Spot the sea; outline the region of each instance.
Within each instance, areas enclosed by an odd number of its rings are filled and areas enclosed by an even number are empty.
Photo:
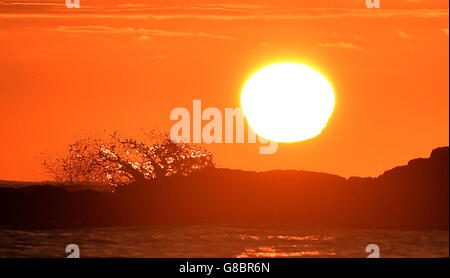
[[[122,257],[135,258],[206,258],[214,257],[227,258],[261,258],[265,257],[286,258],[364,258],[374,253],[373,245],[378,249],[376,255],[382,258],[428,258],[449,257],[449,231],[359,230],[308,230],[290,227],[286,228],[260,227],[256,228],[242,227],[180,226],[150,226],[146,227],[118,227],[63,229],[20,229],[0,227],[0,257],[25,257],[64,258],[70,254],[65,252],[68,244],[77,244],[80,257],[118,258]]]

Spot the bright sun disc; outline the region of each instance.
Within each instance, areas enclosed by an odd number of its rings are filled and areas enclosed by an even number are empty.
[[[244,114],[253,130],[260,136],[272,141],[283,142],[295,142],[305,140],[316,136],[321,133],[333,111],[335,102],[335,96],[331,84],[318,72],[304,65],[292,63],[282,63],[265,67],[252,76],[246,83],[241,94],[241,104]]]

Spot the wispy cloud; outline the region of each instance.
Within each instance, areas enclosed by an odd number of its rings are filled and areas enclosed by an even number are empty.
[[[398,31],[399,36],[405,39],[409,39],[410,37],[410,35],[409,35],[403,31],[401,30]]]
[[[142,35],[136,38],[136,39],[140,41],[146,41],[152,39],[148,36],[146,35]]]
[[[332,42],[319,43],[320,48],[321,47],[330,48],[337,48],[355,50],[363,50],[363,48],[356,45],[352,43],[348,42],[344,42],[340,41],[342,42],[336,42],[330,43]]]
[[[148,19],[159,20],[182,19],[215,20],[229,21],[230,20],[309,20],[351,18],[380,18],[403,17],[432,18],[448,17],[449,14],[448,9],[421,9],[411,10],[389,9],[380,9],[375,11],[371,9],[335,9],[322,8],[318,9],[301,9],[294,11],[281,11],[277,13],[270,13],[268,11],[257,13],[252,12],[236,14],[232,13],[211,13],[207,14],[203,13],[191,13],[187,12],[171,13],[134,13],[108,12],[107,10],[83,11],[77,12],[69,11],[65,14],[59,13],[0,13],[0,18],[39,18],[56,19],[61,18],[104,19],[108,18],[127,19]]]
[[[5,6],[65,6],[65,1],[55,2],[17,2],[19,1],[12,2],[8,2],[0,1],[0,5]]]
[[[219,7],[220,8],[232,9],[245,10],[249,10],[262,9],[267,7],[268,6],[253,4],[233,4],[221,3],[217,3],[215,4],[207,4],[199,5],[199,7],[204,7],[215,8]]]
[[[261,42],[260,45],[264,47],[267,47],[272,48],[273,46],[271,43],[267,42]]]
[[[239,10],[237,11],[251,10],[262,9],[268,6],[253,4],[234,4],[222,3],[206,4],[190,5],[168,6],[161,6],[149,4],[145,4],[139,3],[141,4],[131,3],[127,3],[123,4],[119,4],[114,7],[126,10],[161,10],[165,9],[169,10],[174,9],[179,10],[183,9],[188,10],[196,10],[194,9],[203,10],[227,10],[234,11]]]
[[[136,28],[130,27],[117,28],[108,26],[92,25],[87,25],[85,26],[59,26],[48,30],[67,33],[87,33],[120,34],[135,34],[139,35],[138,39],[143,40],[147,40],[154,36],[182,37],[199,37],[219,39],[232,40],[233,38],[229,36],[213,34],[209,33],[201,32],[183,32],[155,29]]]

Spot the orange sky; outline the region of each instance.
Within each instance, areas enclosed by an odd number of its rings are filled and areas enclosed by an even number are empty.
[[[248,77],[261,67],[278,62],[293,62],[304,63],[322,72],[334,86],[336,97],[335,111],[322,134],[310,140],[293,144],[280,144],[276,154],[264,156],[258,154],[258,144],[219,144],[207,146],[215,155],[218,166],[254,170],[283,169],[300,169],[333,173],[345,176],[375,176],[394,166],[406,163],[410,158],[428,156],[433,148],[449,144],[449,73],[448,0],[381,0],[381,9],[367,9],[363,0],[288,1],[284,0],[244,1],[183,1],[81,0],[81,9],[66,9],[63,0],[41,1],[0,0],[0,179],[38,180],[47,179],[40,167],[40,152],[58,150],[83,134],[105,129],[131,130],[141,128],[168,131],[174,122],[169,119],[170,111],[177,106],[192,109],[192,99],[201,99],[203,107],[238,107],[241,88]]]

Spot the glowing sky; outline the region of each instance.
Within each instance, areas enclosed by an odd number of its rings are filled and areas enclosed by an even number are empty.
[[[207,146],[215,155],[218,166],[254,170],[283,169],[300,169],[333,173],[345,176],[373,176],[415,157],[428,156],[432,148],[449,144],[449,73],[448,0],[381,0],[381,9],[367,9],[363,0],[288,1],[284,0],[240,1],[169,1],[81,0],[81,9],[66,9],[63,0],[42,1],[0,0],[0,179],[39,180],[46,178],[40,167],[39,155],[43,151],[59,150],[78,136],[98,130],[152,128],[168,131],[173,123],[169,119],[170,111],[177,106],[192,109],[192,99],[201,99],[203,107],[239,107],[240,92],[245,81],[258,69],[276,62],[295,62],[309,65],[325,75],[335,88],[336,104],[332,117],[320,136],[297,144],[280,144],[277,154],[266,156],[260,155],[256,144],[224,144]]]

